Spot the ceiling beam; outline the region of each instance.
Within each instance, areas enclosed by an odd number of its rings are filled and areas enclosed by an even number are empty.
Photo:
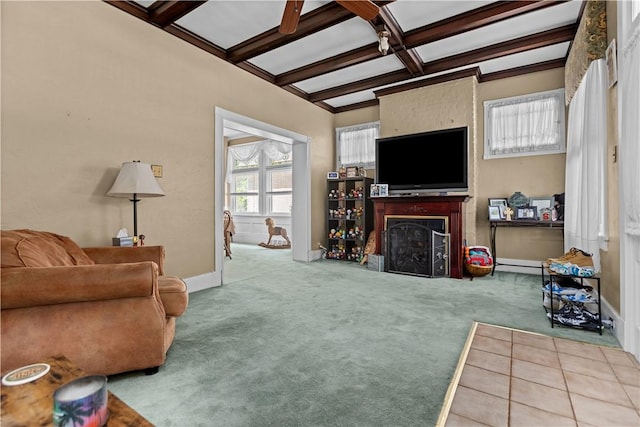
[[[423,71],[425,75],[460,67],[529,50],[569,41],[571,41],[578,25],[572,24],[556,29],[542,32],[468,52],[444,58],[423,64]],[[395,83],[410,78],[409,72],[405,70],[401,72],[394,72],[321,91],[309,94],[309,100],[313,102],[370,89],[380,86]],[[395,76],[396,80],[392,81]]]
[[[399,59],[412,76],[417,76],[422,75],[422,61],[417,53],[407,48],[404,44],[404,33],[394,17],[386,7],[382,7],[375,23],[376,32],[384,28],[389,34],[390,51]]]
[[[566,61],[563,57],[559,59],[551,60],[524,66],[516,67],[509,69],[481,75],[479,81],[484,82],[502,79],[536,72],[544,71],[552,69],[564,67],[566,65]]]
[[[425,74],[430,74],[497,58],[565,42],[573,40],[577,27],[574,23],[566,26],[542,32],[501,43],[496,44],[440,59],[427,63],[425,63],[423,67]]]
[[[374,43],[313,63],[278,75],[276,79],[276,84],[282,86],[301,81],[334,71],[335,71],[370,60],[379,58],[378,44]]]
[[[411,48],[430,43],[499,22],[508,18],[524,14],[531,11],[565,3],[566,0],[558,1],[545,0],[541,1],[499,1],[437,22],[433,24],[428,25],[409,31],[404,34],[403,43],[406,48]]]
[[[421,59],[417,53],[411,49],[420,45],[423,39],[430,43],[449,36],[453,33],[457,34],[497,22],[515,14],[521,14],[531,10],[561,4],[567,1],[546,1],[517,1],[499,2],[464,13],[451,18],[440,21],[434,24],[418,28],[407,33],[413,45],[406,43],[407,35],[403,34],[397,22],[385,7],[381,7],[379,16],[370,23],[374,29],[383,24],[390,33],[391,50],[413,76],[424,75]],[[278,75],[276,79],[276,84],[282,86],[305,80],[375,59],[380,58],[376,43],[334,56]],[[463,30],[452,24],[454,18],[461,19],[465,24],[460,26],[468,28]],[[473,22],[475,18],[480,19],[480,23]]]
[[[341,96],[377,87],[382,85],[391,84],[411,78],[411,76],[408,71],[403,69],[384,74],[379,76],[361,80],[356,82],[334,87],[324,90],[308,94],[308,98],[310,102],[316,102]]]
[[[227,58],[229,62],[236,63],[241,62],[275,49],[355,17],[355,15],[337,3],[331,2],[302,15],[300,18],[296,32],[292,34],[280,34],[279,27],[275,27],[232,47],[227,50]],[[375,4],[386,4],[392,1],[380,1]]]
[[[166,1],[156,1],[147,8],[150,22],[162,28],[164,28],[170,25],[188,13],[207,2],[207,0],[173,1]]]

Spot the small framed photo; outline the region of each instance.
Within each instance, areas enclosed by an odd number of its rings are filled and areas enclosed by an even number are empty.
[[[499,206],[489,206],[488,208],[489,216],[489,220],[499,220],[501,219],[500,208]]]
[[[358,171],[358,167],[347,167],[346,170],[346,177],[349,178],[354,178],[359,176]]]
[[[537,218],[537,207],[528,206],[526,207],[517,207],[516,210],[516,215],[515,217],[518,221],[518,219],[531,220],[536,220]]]
[[[489,206],[497,206],[499,209],[500,214],[500,218],[498,219],[506,219],[505,210],[507,206],[507,199],[505,198],[489,198]]]
[[[378,184],[379,190],[379,196],[382,197],[388,197],[388,184]]]
[[[616,84],[617,80],[617,64],[616,41],[617,40],[613,39],[605,51],[605,55],[608,74],[608,87],[611,88]]]
[[[554,197],[550,196],[548,197],[531,197],[529,200],[529,207],[536,207],[536,215],[540,215],[543,209],[552,209],[554,206],[554,201],[555,203]],[[538,218],[538,216],[535,217]]]

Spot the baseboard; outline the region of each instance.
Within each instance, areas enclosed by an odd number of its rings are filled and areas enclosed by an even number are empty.
[[[212,272],[184,279],[183,279],[187,285],[188,292],[191,293],[210,288],[214,287],[218,287],[222,285],[221,276],[220,271],[216,272]]]
[[[530,260],[513,259],[505,258],[497,258],[496,271],[511,272],[517,273],[532,274],[541,274],[540,270],[542,261]]]
[[[612,321],[614,335],[622,346],[624,349],[624,320],[614,308],[610,305],[606,299],[601,298],[601,318],[605,321],[608,319]]]

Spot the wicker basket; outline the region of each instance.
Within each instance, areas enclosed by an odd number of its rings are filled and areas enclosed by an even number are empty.
[[[484,276],[488,274],[493,270],[494,264],[492,256],[490,251],[488,247],[482,246],[466,246],[464,249],[464,267],[467,272],[474,277],[479,277]],[[491,265],[481,265],[471,264],[469,261],[469,249],[480,249],[484,251],[488,255],[491,260]]]
[[[466,270],[471,276],[478,277],[484,276],[492,272],[493,265],[489,266],[481,266],[479,265],[469,264],[465,262],[464,266]]]

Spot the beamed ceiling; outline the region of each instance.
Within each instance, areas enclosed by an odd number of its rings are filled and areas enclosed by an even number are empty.
[[[378,104],[378,96],[473,75],[481,82],[564,66],[584,6],[582,0],[560,1],[512,1],[412,0],[374,1],[380,8],[379,14],[368,22],[334,1],[304,1],[297,29],[294,34],[280,34],[279,28],[286,2],[282,0],[241,1],[225,0],[193,1],[104,1],[211,54],[329,111],[336,113]],[[388,31],[390,48],[386,56],[379,52],[377,30],[383,27]]]

